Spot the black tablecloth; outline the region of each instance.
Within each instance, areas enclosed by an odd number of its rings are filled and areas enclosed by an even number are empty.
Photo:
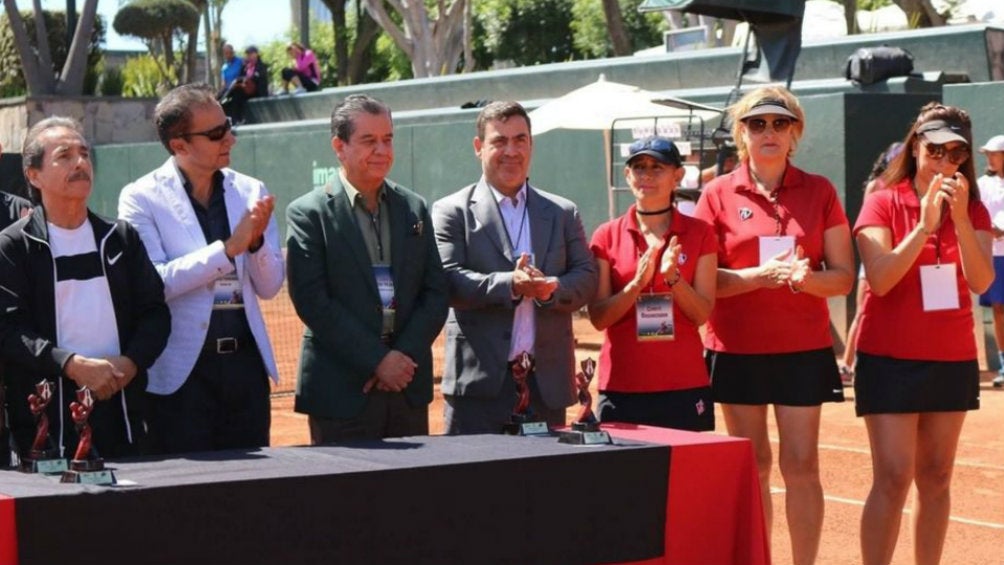
[[[595,563],[644,559],[663,554],[669,453],[668,446],[632,445],[581,447],[558,444],[555,439],[484,435],[406,438],[341,446],[263,449],[249,452],[229,451],[171,459],[109,463],[120,482],[133,481],[135,486],[103,487],[61,484],[41,476],[0,471],[0,492],[15,499],[19,564],[126,563]]]

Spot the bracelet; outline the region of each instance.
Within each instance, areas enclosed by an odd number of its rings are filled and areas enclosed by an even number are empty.
[[[675,276],[673,280],[671,281],[667,279],[664,278],[664,282],[670,287],[672,287],[680,281],[681,275],[679,269],[675,269]]]

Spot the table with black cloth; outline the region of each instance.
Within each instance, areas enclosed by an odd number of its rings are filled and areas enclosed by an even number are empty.
[[[770,560],[752,446],[748,440],[643,426],[603,424],[618,446],[581,447],[558,444],[554,438],[471,436],[406,438],[338,447],[274,448],[248,452],[224,452],[158,461],[115,463],[118,479],[137,482],[136,486],[115,488],[59,484],[45,477],[0,471],[0,565],[43,563],[548,563],[631,563],[635,565],[769,565]]]
[[[104,487],[57,483],[54,478],[0,471],[0,565],[96,563],[215,563],[442,563],[596,563],[646,559],[663,553],[670,452],[666,447],[622,440],[617,446],[581,447],[559,444],[556,439],[483,435],[406,438],[341,446],[296,447],[210,453],[172,459],[117,462],[112,466],[119,481],[135,481],[135,486]]]

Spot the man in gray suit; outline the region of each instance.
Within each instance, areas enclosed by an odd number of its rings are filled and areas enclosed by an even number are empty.
[[[415,193],[386,179],[394,158],[391,110],[376,98],[354,94],[334,108],[331,121],[332,147],[342,165],[338,175],[328,186],[299,197],[287,208],[287,267],[290,297],[305,326],[294,410],[308,414],[312,444],[353,440],[428,434],[428,407],[433,392],[431,347],[445,320],[448,300],[447,284],[437,251],[426,202]]]
[[[482,164],[481,180],[433,204],[436,239],[450,285],[450,310],[446,325],[447,345],[442,390],[446,404],[444,411],[446,430],[449,434],[500,433],[516,401],[516,388],[510,369],[524,351],[532,356],[535,367],[529,378],[531,412],[554,427],[565,424],[565,408],[576,400],[573,384],[575,359],[571,315],[591,299],[598,283],[596,269],[576,206],[571,201],[530,186],[527,180],[532,150],[531,122],[524,108],[515,102],[494,102],[485,107],[477,117],[474,150]]]

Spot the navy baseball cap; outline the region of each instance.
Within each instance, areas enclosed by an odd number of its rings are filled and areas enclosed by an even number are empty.
[[[652,157],[661,163],[678,167],[682,166],[682,158],[678,148],[671,140],[661,137],[653,136],[641,139],[636,141],[629,146],[629,155],[627,159],[628,164],[637,157],[641,155],[647,155]]]

